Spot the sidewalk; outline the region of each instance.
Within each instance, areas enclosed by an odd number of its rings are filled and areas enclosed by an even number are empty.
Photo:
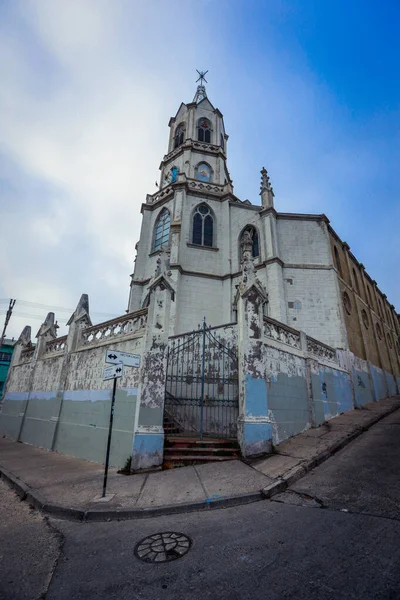
[[[268,457],[244,462],[237,460],[191,466],[145,474],[126,476],[117,473],[116,469],[109,469],[107,495],[113,496],[106,502],[95,500],[101,495],[104,469],[102,465],[50,452],[4,438],[0,439],[0,474],[20,496],[38,509],[55,516],[80,520],[110,520],[147,517],[171,513],[211,509],[258,501],[280,492],[355,438],[383,417],[400,408],[400,396],[388,398],[342,415],[315,429],[311,429],[277,446],[276,453]]]

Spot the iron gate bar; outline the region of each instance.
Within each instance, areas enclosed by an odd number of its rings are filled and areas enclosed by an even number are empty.
[[[234,348],[224,343],[208,328],[204,319],[202,328],[181,337],[177,336],[171,340],[168,354],[167,377],[165,396],[165,424],[174,430],[174,435],[197,435],[201,440],[204,436],[223,437],[236,437],[237,431],[238,401],[238,387],[237,356]]]

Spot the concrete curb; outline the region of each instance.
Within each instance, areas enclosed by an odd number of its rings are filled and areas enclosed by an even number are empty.
[[[151,508],[121,508],[89,509],[72,507],[52,503],[43,498],[38,491],[33,490],[0,464],[0,476],[18,495],[22,500],[26,500],[28,504],[45,514],[58,518],[77,521],[113,521],[149,518],[166,515],[192,512],[207,511],[252,503],[265,500],[261,491],[225,498],[173,505],[167,505]]]
[[[262,494],[266,499],[270,499],[275,495],[284,491],[314,468],[320,465],[337,452],[342,449],[369,429],[375,424],[387,416],[400,409],[400,406],[390,407],[385,413],[376,415],[368,424],[357,426],[356,430],[341,440],[335,443],[328,449],[308,461],[303,462],[289,471],[280,478],[270,484],[262,489]]]
[[[148,518],[173,514],[207,511],[252,503],[272,498],[276,494],[283,492],[291,485],[303,477],[311,470],[325,461],[385,417],[400,409],[400,405],[389,408],[385,413],[375,415],[368,424],[359,427],[352,433],[332,445],[329,449],[291,469],[282,476],[258,492],[248,493],[226,498],[148,508],[109,508],[89,509],[73,507],[51,503],[41,496],[39,492],[32,489],[0,464],[0,476],[17,494],[21,500],[25,500],[36,509],[48,515],[58,518],[77,521],[113,521]]]
[[[0,475],[3,480],[13,489],[14,489],[17,494],[21,500],[25,500],[30,489],[27,485],[1,465],[0,466]]]

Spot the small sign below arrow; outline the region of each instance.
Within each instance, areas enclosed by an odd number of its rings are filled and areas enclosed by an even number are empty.
[[[123,373],[123,365],[122,363],[118,363],[118,364],[110,366],[104,368],[103,375],[103,381],[104,381],[117,378],[122,377]]]
[[[105,353],[105,362],[107,363],[116,364],[121,363],[125,366],[134,367],[140,367],[140,355],[133,354],[125,352],[113,350],[108,349]]]

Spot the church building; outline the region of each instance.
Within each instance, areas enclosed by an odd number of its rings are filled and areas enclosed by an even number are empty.
[[[32,343],[30,326],[26,326],[17,342],[9,370],[0,415],[0,435],[83,459],[104,462],[110,414],[115,415],[109,464],[120,467],[129,464],[133,472],[195,461],[224,460],[240,456],[249,457],[270,453],[276,444],[345,412],[400,393],[400,316],[323,214],[281,213],[266,168],[261,169],[260,203],[254,204],[236,197],[227,164],[228,140],[222,113],[208,100],[203,72],[192,103],[181,105],[171,120],[167,151],[161,162],[158,192],[148,196],[142,206],[142,224],[126,313],[109,321],[92,325],[87,294],[83,294],[68,322],[68,334],[58,338],[54,312],[49,313]],[[118,386],[109,383],[109,362],[118,362]]]
[[[273,189],[266,168],[261,169],[260,205],[236,197],[227,164],[228,140],[222,113],[209,101],[202,76],[192,103],[182,104],[169,122],[170,129],[167,152],[161,161],[159,191],[147,197],[142,207],[143,220],[130,292],[128,313],[146,306],[147,288],[161,261],[167,260],[170,280],[176,296],[170,322],[170,336],[194,330],[204,317],[210,327],[236,321],[236,302],[238,281],[241,275],[242,243],[244,236],[250,236],[256,273],[267,293],[263,309],[266,316],[292,327],[337,349],[351,350],[355,354],[394,374],[400,374],[399,316],[362,265],[350,251],[349,245],[341,240],[324,214],[281,213],[277,211]]]

